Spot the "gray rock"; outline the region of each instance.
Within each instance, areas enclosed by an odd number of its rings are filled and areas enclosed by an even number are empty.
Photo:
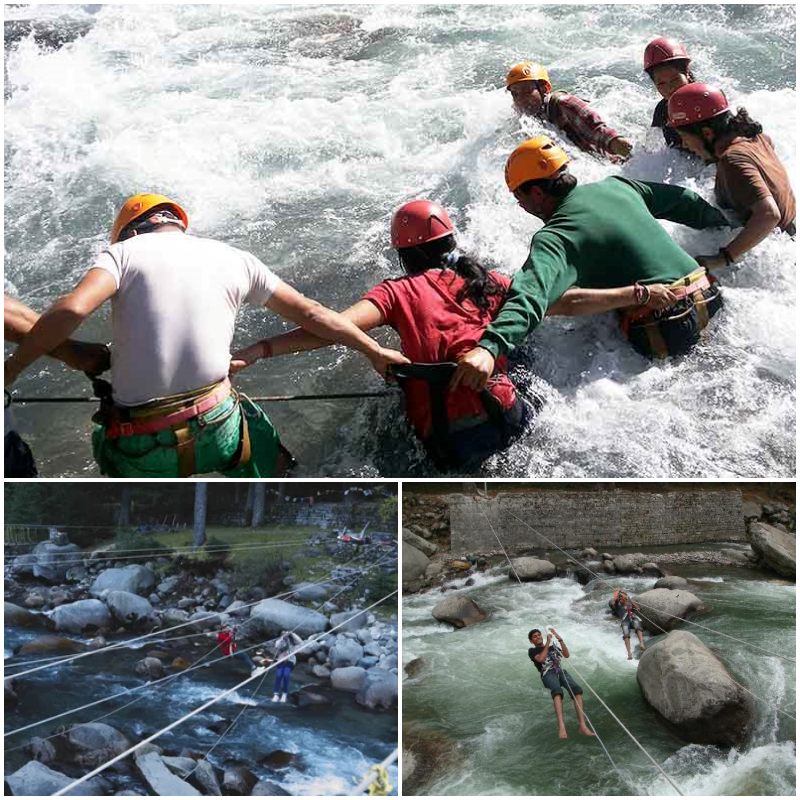
[[[165,671],[162,663],[158,658],[152,657],[148,657],[137,662],[135,668],[135,672],[137,676],[145,678],[149,680],[157,680],[165,675]]]
[[[363,656],[364,652],[363,647],[355,641],[349,640],[340,641],[333,647],[329,650],[329,659],[334,669],[356,665]]]
[[[107,606],[112,615],[120,624],[130,627],[134,627],[142,623],[147,623],[155,618],[155,612],[148,600],[130,592],[121,590],[106,593],[105,600]]]
[[[161,756],[155,752],[147,752],[136,757],[136,765],[143,778],[156,796],[201,796],[197,789],[171,772],[164,763]]]
[[[173,627],[189,621],[189,614],[185,610],[168,608],[160,612],[161,624],[165,627]]]
[[[88,576],[88,570],[83,566],[74,566],[66,571],[66,580],[70,582],[79,582],[86,579]]]
[[[227,614],[236,617],[246,617],[250,612],[250,610],[243,601],[237,600],[231,603],[225,610]]]
[[[589,547],[583,549],[580,553],[581,558],[593,559],[597,558],[598,552],[593,548]]]
[[[326,585],[319,585],[307,582],[297,583],[293,588],[293,598],[304,602],[311,601],[325,601],[330,594],[330,588]]]
[[[52,769],[36,761],[31,761],[11,775],[7,775],[5,779],[12,791],[14,796],[22,796],[37,797],[50,796],[72,783],[74,779]],[[96,778],[92,778],[65,794],[69,796],[97,796],[105,794],[103,787],[103,783]]]
[[[638,663],[637,678],[645,699],[676,734],[685,741],[700,744],[710,744],[728,747],[742,744],[750,717],[750,710],[744,693],[733,680],[724,664],[694,635],[685,631],[672,631],[666,638],[649,646],[642,655]]]
[[[413,581],[423,575],[430,562],[427,556],[415,547],[404,542],[402,549],[402,578],[403,582]]]
[[[57,760],[57,752],[52,740],[38,737],[33,737],[28,746],[27,751],[35,761],[45,764],[50,764]]]
[[[4,601],[4,625],[7,626],[13,625],[17,626],[30,627],[39,626],[45,623],[46,618],[36,615],[25,609],[11,603]]]
[[[194,606],[197,601],[193,598],[182,598],[177,602],[178,609],[184,610]]]
[[[547,580],[556,577],[556,569],[555,565],[548,561],[530,557],[521,557],[512,559],[513,570],[509,570],[509,577],[515,581],[515,571],[519,579],[524,582]]]
[[[616,572],[620,574],[628,574],[636,571],[637,564],[635,559],[630,555],[619,555],[614,558],[613,562]]]
[[[607,553],[603,553],[599,556],[602,561],[613,561],[613,556]]]
[[[366,672],[363,668],[355,666],[351,666],[335,669],[331,673],[331,682],[333,687],[343,691],[358,692],[366,679]]]
[[[202,758],[197,764],[193,777],[198,785],[203,789],[206,796],[222,796],[222,791],[213,766],[206,760]]]
[[[641,615],[643,627],[652,633],[661,633],[661,629],[669,631],[676,627],[681,621],[696,612],[706,610],[700,599],[690,592],[685,590],[672,590],[664,588],[657,588],[643,593],[634,598],[635,602],[642,606]]]
[[[250,796],[290,796],[290,794],[277,784],[273,782],[264,780],[266,781],[259,781],[253,788]]]
[[[464,628],[482,621],[488,616],[478,607],[476,603],[467,597],[454,595],[446,598],[438,603],[433,609],[432,614],[435,619],[451,624],[456,628]]]
[[[108,569],[99,574],[90,588],[90,594],[103,600],[107,592],[116,591],[127,592],[144,596],[150,593],[154,587],[155,581],[153,572],[149,567],[140,565],[132,565],[121,568]]]
[[[159,595],[155,593],[153,593],[148,597],[148,601],[153,605],[159,604],[161,601],[161,599]]]
[[[424,572],[424,576],[425,580],[432,580],[437,576],[442,573],[445,568],[445,564],[438,562],[431,562],[427,567]]]
[[[330,623],[332,628],[340,625],[342,626],[335,629],[340,633],[353,632],[357,632],[363,625],[367,624],[367,614],[363,611],[352,610],[350,611],[332,614],[330,618]]]
[[[112,622],[111,616],[105,604],[99,600],[87,599],[59,606],[53,613],[51,618],[55,624],[56,630],[76,633],[80,633],[89,628],[101,628],[110,626]]]
[[[248,768],[243,765],[233,765],[225,768],[223,780],[223,787],[228,795],[250,796],[252,790],[259,781]]]
[[[174,757],[162,756],[163,763],[174,773],[183,778],[195,769],[197,763],[194,759],[187,757]]]
[[[205,611],[198,611],[190,616],[191,625],[187,626],[186,632],[201,632],[212,629],[220,624],[223,620],[219,614]]]
[[[753,501],[746,501],[742,503],[743,514],[746,521],[754,519],[757,520],[762,516],[762,505]]]
[[[749,529],[751,548],[761,556],[766,565],[783,577],[796,581],[796,538],[790,534],[763,523],[757,522],[751,524]]]
[[[262,601],[252,608],[250,617],[247,623],[247,633],[253,635],[262,635],[266,637],[273,637],[278,635],[284,630],[293,630],[304,639],[325,630],[328,624],[327,618],[318,612],[285,601],[274,599],[268,599]]]
[[[331,670],[324,666],[320,665],[314,665],[311,670],[312,674],[316,677],[324,679],[330,678],[331,674]]]
[[[655,589],[663,588],[673,590],[688,589],[689,583],[685,578],[678,576],[668,576],[659,579],[655,584]]]
[[[406,528],[402,528],[402,540],[404,545],[409,545],[414,547],[428,557],[433,556],[438,549],[436,545],[422,537],[417,535]]]
[[[132,743],[124,734],[107,724],[98,722],[74,725],[66,731],[64,735],[65,746],[70,754],[69,761],[77,766],[87,769],[92,769],[117,756],[131,747]]]
[[[178,576],[171,576],[158,584],[157,591],[162,594],[168,593],[172,591],[179,582]]]
[[[398,694],[398,676],[390,671],[378,667],[370,670],[366,673],[366,679],[355,697],[358,703],[373,710],[380,709],[391,709],[397,704]]]
[[[48,541],[37,544],[30,553],[35,559],[33,570],[34,576],[42,578],[52,583],[63,583],[66,579],[67,571],[75,565],[75,561],[83,557],[80,547],[74,544],[66,544],[61,546]]]

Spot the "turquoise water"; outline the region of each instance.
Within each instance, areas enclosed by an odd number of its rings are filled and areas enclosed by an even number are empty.
[[[657,94],[640,69],[643,46],[655,35],[670,33],[688,46],[699,78],[718,83],[766,127],[789,170],[796,168],[795,9],[792,5],[282,6],[255,5],[45,6],[6,10],[6,17],[71,18],[89,30],[85,36],[52,51],[28,37],[6,51],[5,151],[5,288],[40,310],[75,283],[103,247],[114,211],[127,195],[147,187],[174,194],[189,210],[193,230],[251,250],[300,290],[335,308],[345,308],[376,282],[399,273],[387,244],[391,210],[409,199],[427,194],[448,207],[460,231],[462,246],[502,272],[516,272],[540,223],[517,208],[502,180],[503,163],[517,142],[542,128],[514,117],[502,82],[508,66],[527,57],[545,61],[556,86],[574,90],[637,144],[634,159],[621,170],[631,176],[684,183],[712,198],[713,172],[664,149],[648,128]],[[522,356],[548,403],[528,434],[507,453],[485,464],[487,475],[565,477],[744,477],[795,475],[795,250],[787,237],[772,236],[725,277],[727,309],[713,324],[706,346],[681,362],[651,366],[628,349],[611,317],[546,321]],[[401,419],[398,399],[271,405],[268,410],[300,464],[299,475],[426,475],[432,470]],[[259,394],[373,390],[381,386],[362,357],[337,349],[262,363],[240,379],[243,389]],[[46,476],[93,476],[87,406],[26,406],[16,414]],[[43,360],[17,384],[23,394],[88,392],[84,378]],[[241,318],[236,346],[282,329],[277,319],[249,309]],[[599,180],[622,168],[580,154],[568,145],[580,180]],[[716,251],[721,235],[668,227],[691,253]],[[108,309],[103,309],[80,329],[86,338],[108,339]]]
[[[668,732],[645,705],[636,679],[637,660],[628,662],[618,626],[607,612],[608,590],[592,591],[567,578],[521,586],[505,577],[481,577],[472,588],[457,590],[473,599],[490,617],[484,622],[457,632],[433,619],[430,611],[441,598],[439,592],[403,599],[403,662],[424,657],[421,673],[403,683],[403,725],[434,732],[450,741],[452,757],[417,793],[421,795],[675,795],[674,791],[588,690],[587,683],[595,690],[686,795],[786,795],[796,793],[795,723],[764,702],[754,701],[753,721],[744,747],[728,750],[684,743]],[[796,648],[796,586],[756,573],[699,566],[687,571],[698,588],[694,590],[711,611],[694,619],[713,629],[794,659]],[[572,654],[565,666],[584,688],[585,708],[620,772],[615,771],[597,741],[579,736],[571,701],[564,704],[568,739],[559,741],[551,700],[527,654],[529,629],[552,625],[566,641]],[[727,664],[735,679],[756,694],[795,717],[796,677],[794,663],[747,648],[720,635],[684,624]],[[639,592],[652,587],[653,579],[635,578],[623,582],[630,591]],[[646,644],[662,637],[645,636]]]

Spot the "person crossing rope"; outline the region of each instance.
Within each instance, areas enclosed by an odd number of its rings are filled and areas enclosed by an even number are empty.
[[[641,620],[635,612],[639,611],[639,606],[630,599],[626,592],[617,589],[610,603],[613,612],[621,621],[622,635],[627,651],[628,660],[632,660],[633,656],[630,643],[630,631],[635,630],[641,650],[645,650]]]
[[[238,651],[235,639],[239,627],[232,626],[228,623],[224,623],[217,635],[217,639],[222,653],[226,656],[237,658],[245,663],[251,671],[251,675],[255,675],[264,669],[259,668],[246,651]]]
[[[540,674],[542,682],[551,693],[558,725],[558,736],[563,739],[568,737],[563,716],[563,692],[566,687],[573,700],[579,724],[579,733],[588,736],[596,736],[587,726],[584,714],[582,694],[583,690],[561,665],[561,658],[569,658],[570,652],[562,637],[551,627],[544,643],[540,629],[532,629],[527,636],[532,645],[527,652]],[[558,641],[558,646],[552,643],[553,637]]]
[[[271,644],[275,657],[278,662],[275,667],[275,683],[272,701],[286,703],[289,686],[290,675],[297,661],[294,651],[303,644],[303,639],[292,631],[284,630],[279,638]]]

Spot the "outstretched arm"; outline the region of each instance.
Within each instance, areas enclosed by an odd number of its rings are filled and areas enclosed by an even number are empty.
[[[645,287],[630,286],[611,289],[585,289],[577,287],[570,288],[555,302],[548,307],[547,316],[574,316],[604,313],[613,310],[635,306],[657,310],[670,307],[678,300],[667,284],[649,284]]]

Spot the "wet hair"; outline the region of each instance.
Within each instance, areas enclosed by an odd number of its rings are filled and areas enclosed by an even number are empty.
[[[698,82],[692,70],[688,67],[689,61],[685,59],[676,59],[676,60],[654,65],[646,70],[652,82],[655,83],[654,72],[658,66],[673,66],[687,76],[689,84],[690,83]]]
[[[538,633],[541,635],[541,631],[538,629],[533,629],[529,632],[528,637],[529,641],[530,641],[533,635],[533,634]]]
[[[710,128],[714,135],[714,141],[725,135],[734,135],[752,139],[763,132],[761,124],[751,119],[746,109],[739,107],[735,115],[729,111],[707,120],[690,124],[679,128],[702,137],[702,128]]]
[[[569,173],[567,165],[564,165],[556,176],[551,178],[531,180],[525,182],[517,188],[527,195],[533,187],[537,187],[541,189],[546,193],[559,199],[563,199],[576,187],[578,182],[576,177]]]
[[[417,275],[434,268],[450,268],[464,280],[464,285],[455,298],[461,304],[466,299],[471,300],[481,312],[488,313],[490,308],[490,298],[504,295],[505,291],[499,282],[473,257],[454,252],[456,248],[455,237],[451,234],[424,244],[406,248],[399,248],[397,252],[402,267],[408,275]]]
[[[120,233],[118,240],[120,242],[132,237],[134,233],[138,234],[149,233],[164,224],[169,224],[173,221],[183,227],[182,220],[177,216],[169,205],[162,204],[151,209],[146,213],[131,221]],[[158,215],[165,219],[154,224],[148,222],[154,215]]]

